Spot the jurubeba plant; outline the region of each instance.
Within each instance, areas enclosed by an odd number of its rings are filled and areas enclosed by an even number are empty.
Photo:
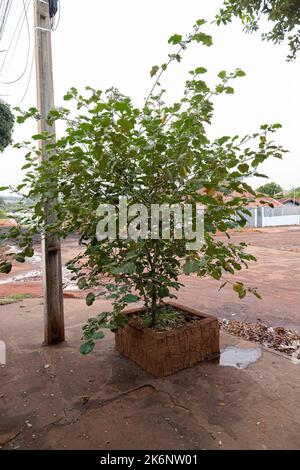
[[[209,139],[207,129],[211,126],[214,110],[214,98],[221,94],[233,95],[232,81],[246,74],[239,68],[231,73],[220,71],[215,85],[211,86],[203,79],[207,71],[202,65],[190,71],[180,100],[171,104],[165,103],[161,80],[174,62],[181,63],[183,52],[193,43],[210,47],[213,39],[203,31],[204,21],[199,19],[187,38],[175,33],[168,41],[175,50],[162,65],[152,67],[153,87],[141,108],[137,107],[132,99],[113,88],[103,92],[87,87],[83,95],[73,88],[64,96],[65,102],[73,102],[72,111],[66,107],[52,110],[47,117],[50,124],[59,121],[65,124],[64,134],[53,142],[50,134],[33,135],[33,141],[25,144],[27,150],[24,183],[16,189],[32,202],[32,216],[27,219],[26,231],[17,225],[6,236],[16,240],[22,251],[17,254],[6,254],[1,260],[1,272],[10,272],[12,258],[21,262],[33,253],[32,237],[37,234],[56,234],[64,238],[77,232],[82,252],[67,264],[78,283],[79,288],[87,291],[86,303],[91,306],[98,297],[111,299],[113,306],[111,311],[102,313],[90,320],[84,328],[82,354],[93,350],[96,340],[103,338],[103,328],[115,331],[126,324],[127,318],[121,313],[128,304],[142,301],[151,319],[149,326],[156,326],[163,300],[174,296],[181,286],[179,274],[209,276],[220,282],[220,289],[229,283],[242,299],[249,291],[259,297],[257,289],[236,281],[233,275],[255,259],[246,249],[246,243],[233,243],[228,232],[234,225],[244,226],[247,201],[246,192],[256,195],[246,181],[249,176],[259,176],[258,166],[270,157],[281,158],[284,150],[269,138],[281,125],[262,125],[258,132],[241,137],[237,135]],[[99,240],[96,235],[98,221],[97,210],[99,204],[119,205],[119,197],[127,197],[129,204],[141,204],[150,210],[151,204],[202,204],[205,209],[205,229],[204,242],[199,249],[188,250],[186,238],[152,239],[149,233],[136,239],[122,238]],[[39,165],[40,151],[35,144],[41,140],[46,140],[50,160]],[[48,224],[44,209],[49,199],[56,201],[53,207],[55,214],[54,222]],[[18,121],[23,122],[29,118],[39,119],[37,110],[33,108],[19,116]],[[225,233],[229,239],[215,237],[217,232]]]

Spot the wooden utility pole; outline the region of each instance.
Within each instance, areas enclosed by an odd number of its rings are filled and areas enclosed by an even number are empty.
[[[57,236],[47,235],[42,240],[43,278],[44,300],[44,332],[45,344],[50,345],[64,341],[65,337],[64,324],[63,297],[61,253],[60,241]],[[49,10],[49,0],[34,0],[35,34],[36,66],[37,88],[37,105],[41,118],[39,122],[39,132],[44,132],[55,133],[55,126],[47,123],[46,118],[50,110],[54,108],[54,93],[52,63],[51,32]],[[52,210],[56,200],[47,202],[45,209],[47,217],[47,223],[50,224],[55,221],[55,215]],[[47,160],[46,143],[44,140],[40,144],[42,154],[41,159],[43,161]]]

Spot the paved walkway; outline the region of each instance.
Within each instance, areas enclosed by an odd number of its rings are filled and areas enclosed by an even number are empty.
[[[300,449],[300,366],[295,365],[283,356],[263,351],[261,358],[244,369],[221,366],[217,363],[205,363],[163,379],[155,379],[130,362],[118,355],[114,348],[114,339],[110,332],[98,345],[95,353],[87,357],[81,356],[78,351],[82,325],[88,317],[99,312],[106,307],[105,302],[99,302],[87,309],[83,300],[65,300],[67,343],[52,348],[42,347],[43,314],[40,298],[0,307],[0,338],[7,343],[7,365],[0,367],[0,447],[12,449],[215,449]],[[222,333],[222,348],[234,347],[258,350],[256,345]]]

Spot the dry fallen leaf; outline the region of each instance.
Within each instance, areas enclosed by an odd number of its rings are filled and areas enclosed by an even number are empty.
[[[258,342],[268,348],[273,349],[291,356],[298,350],[299,346],[300,336],[299,332],[280,327],[273,328],[263,324],[260,320],[255,323],[248,323],[235,320],[229,320],[225,319],[220,322],[220,329],[236,336],[241,337],[250,341]]]

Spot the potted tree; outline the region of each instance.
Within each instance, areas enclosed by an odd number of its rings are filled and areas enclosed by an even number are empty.
[[[182,285],[181,274],[211,277],[225,285],[229,283],[242,299],[248,291],[259,297],[257,290],[231,279],[232,275],[256,259],[245,251],[246,244],[232,244],[228,231],[237,224],[244,227],[247,201],[245,191],[255,194],[244,179],[258,175],[257,167],[269,157],[281,158],[284,150],[267,139],[280,125],[263,125],[258,133],[240,138],[225,136],[209,140],[207,129],[211,125],[214,109],[213,98],[223,93],[231,95],[234,91],[229,82],[246,74],[238,68],[234,73],[219,72],[218,83],[211,87],[203,80],[206,70],[203,66],[191,70],[180,100],[170,105],[163,101],[165,90],[161,88],[161,78],[173,62],[180,62],[184,51],[193,43],[211,46],[212,38],[201,30],[205,21],[199,19],[188,37],[175,34],[168,41],[177,50],[170,54],[167,62],[151,69],[155,82],[142,107],[135,106],[131,99],[113,88],[104,92],[87,87],[84,95],[73,88],[64,96],[65,102],[74,101],[77,112],[64,108],[54,109],[48,116],[49,122],[60,120],[67,125],[64,133],[55,143],[47,133],[33,136],[33,146],[27,145],[25,183],[16,189],[32,201],[32,216],[27,222],[27,231],[22,231],[16,226],[8,236],[16,239],[23,252],[16,254],[9,253],[1,262],[1,271],[10,272],[12,257],[20,261],[33,254],[32,236],[37,233],[51,232],[62,237],[78,232],[82,252],[68,263],[80,289],[89,291],[85,300],[89,306],[101,295],[113,301],[111,311],[101,313],[84,325],[81,352],[86,355],[94,349],[96,340],[103,338],[105,327],[116,333],[117,349],[156,376],[166,375],[218,354],[219,350],[219,331],[216,319],[174,302],[176,292]],[[37,165],[39,153],[34,142],[43,139],[48,142],[49,161]],[[47,224],[43,208],[50,198],[55,201],[53,224]],[[37,110],[33,108],[18,117],[19,123],[37,115]],[[216,238],[217,231],[227,234],[228,240]],[[190,209],[184,223],[183,216],[185,207]]]

